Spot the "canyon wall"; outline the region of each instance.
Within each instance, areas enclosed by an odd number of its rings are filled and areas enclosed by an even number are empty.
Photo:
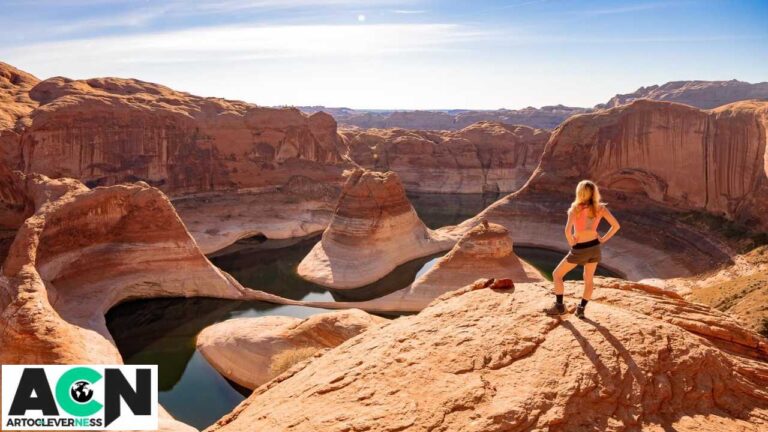
[[[142,180],[173,195],[220,190],[273,187],[285,184],[294,176],[303,176],[319,182],[338,182],[344,163],[339,153],[335,122],[330,115],[319,113],[307,116],[295,109],[264,108],[242,102],[193,96],[159,85],[131,79],[108,78],[77,80],[56,77],[23,88],[28,96],[24,109],[15,108],[16,120],[8,119],[3,126],[15,130],[17,135],[2,139],[2,152],[9,167],[54,177],[78,178],[90,187]],[[10,66],[1,65],[5,75],[9,74]]]
[[[627,105],[605,111],[573,117],[555,131],[544,152],[538,172],[530,182],[535,190],[570,191],[579,180],[586,178],[594,180],[607,191],[619,192],[629,197],[646,196],[653,201],[679,210],[705,211],[750,225],[757,230],[768,231],[768,157],[765,134],[768,129],[768,102],[741,102],[705,111],[674,103],[640,100]]]
[[[666,287],[670,278],[689,277],[733,264],[741,240],[768,231],[768,157],[766,152],[767,102],[745,101],[706,111],[675,103],[640,100],[616,108],[572,117],[554,131],[542,155],[540,165],[522,189],[494,203],[476,217],[465,222],[457,229],[465,230],[477,225],[483,219],[506,226],[518,245],[532,245],[566,252],[569,247],[562,232],[577,181],[588,178],[598,182],[611,210],[621,223],[621,233],[603,246],[603,265],[633,280]],[[733,226],[744,232],[733,237]]]
[[[350,159],[365,168],[386,171],[390,170],[398,173],[408,192],[458,193],[513,192],[524,184],[538,164],[540,156],[549,136],[549,132],[524,126],[512,126],[500,123],[480,122],[455,132],[435,131],[414,131],[402,129],[374,129],[364,130],[354,129],[342,130]]]

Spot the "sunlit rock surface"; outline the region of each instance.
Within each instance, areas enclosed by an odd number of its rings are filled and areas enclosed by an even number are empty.
[[[532,283],[517,284],[515,290],[500,291],[470,287],[446,295],[415,316],[403,317],[371,330],[291,370],[255,390],[249,398],[208,430],[214,431],[395,430],[452,430],[475,431],[508,430],[599,430],[758,431],[768,427],[768,351],[765,339],[740,327],[733,319],[708,307],[691,304],[676,296],[645,285],[599,279],[595,297],[589,308],[587,321],[568,315],[561,319],[544,315],[540,310],[551,302],[550,284]]]
[[[334,347],[372,327],[386,323],[386,319],[374,316],[357,309],[351,309],[315,315],[305,319],[281,316],[230,319],[206,328],[197,336],[197,348],[214,368],[228,379],[246,388],[253,389],[270,380],[282,372],[281,368],[289,368],[294,361],[301,361],[312,352]]]
[[[414,281],[411,286],[368,302],[382,309],[389,309],[395,311],[420,311],[439,296],[470,284],[482,276],[498,279],[509,279],[514,283],[545,281],[544,277],[533,267],[519,258],[513,251],[513,241],[507,229],[497,224],[480,224],[467,232],[447,254],[439,259],[428,271]]]
[[[68,179],[51,180],[44,176],[5,172],[0,175],[1,208],[18,211],[12,227],[14,238],[7,251],[0,279],[0,364],[119,364],[123,362],[106,328],[104,315],[110,307],[124,300],[142,298],[203,296],[236,299],[272,299],[269,295],[245,289],[211,264],[199,250],[163,192],[145,184],[121,185],[90,190],[76,180]],[[192,428],[174,421],[162,408],[162,430],[188,430]]]
[[[681,103],[704,109],[708,109],[739,101],[753,99],[768,99],[768,81],[754,84],[736,80],[729,81],[676,81],[668,82],[662,85],[654,85],[640,88],[633,93],[621,94],[615,96],[606,103],[599,105],[595,108],[610,108],[629,103],[639,99],[648,99]]]
[[[349,157],[363,167],[381,171],[396,171],[408,192],[456,193],[513,192],[524,184],[538,164],[542,152],[549,136],[549,132],[525,126],[514,126],[491,122],[478,122],[455,132],[441,131],[420,131],[400,129],[341,130],[349,150]]]
[[[299,275],[310,281],[333,288],[356,288],[378,280],[405,262],[451,248],[455,242],[453,238],[440,232],[428,229],[419,218],[407,198],[397,173],[391,172],[383,173],[359,169],[350,173],[342,192],[333,216],[321,239],[297,267]]]

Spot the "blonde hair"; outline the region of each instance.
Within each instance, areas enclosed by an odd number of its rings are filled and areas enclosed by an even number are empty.
[[[597,215],[605,204],[601,201],[601,196],[598,186],[593,182],[589,180],[583,180],[578,183],[575,192],[575,197],[568,211],[570,214],[574,214],[582,206],[589,206],[593,218]]]

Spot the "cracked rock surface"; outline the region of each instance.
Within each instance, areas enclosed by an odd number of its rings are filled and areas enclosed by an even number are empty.
[[[742,328],[726,315],[708,307],[688,303],[680,297],[649,286],[610,279],[599,279],[594,300],[587,309],[588,319],[548,317],[539,311],[551,302],[549,283],[523,283],[510,292],[480,289],[484,281],[443,296],[416,316],[402,317],[382,327],[371,329],[314,359],[300,364],[256,390],[251,397],[208,430],[223,431],[255,430],[264,431],[380,431],[653,430],[739,430],[756,431],[768,428],[768,351],[765,338]],[[568,284],[570,294],[577,285]]]

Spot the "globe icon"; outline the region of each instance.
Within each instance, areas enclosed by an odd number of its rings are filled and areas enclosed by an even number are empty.
[[[85,403],[89,401],[93,396],[93,391],[90,386],[91,384],[90,382],[81,380],[74,383],[70,388],[70,394],[73,400],[79,403]]]

